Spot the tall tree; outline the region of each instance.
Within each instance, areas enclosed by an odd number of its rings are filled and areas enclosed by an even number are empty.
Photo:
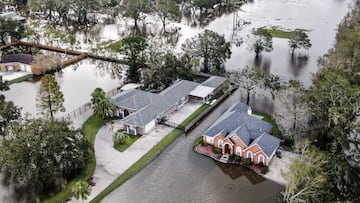
[[[0,94],[0,136],[5,136],[5,130],[9,123],[21,117],[20,111],[21,109],[17,107],[10,101],[6,101],[4,95]],[[0,92],[6,91],[10,89],[9,88],[7,82],[8,81],[3,81],[2,76],[0,76]]]
[[[275,117],[279,118],[279,120],[283,120],[289,122],[289,126],[282,126],[290,136],[298,135],[299,136],[304,134],[306,125],[305,123],[307,112],[307,104],[306,91],[303,85],[300,81],[294,80],[290,80],[287,86],[283,88],[278,92],[277,105],[282,106],[281,110],[286,110],[281,113],[278,112]]]
[[[91,101],[93,105],[94,114],[104,119],[114,116],[115,106],[108,97],[107,97],[105,92],[100,88],[96,88],[92,94],[90,95],[92,96]]]
[[[156,90],[161,90],[171,85],[175,80],[180,79],[185,79],[190,80],[194,77],[192,76],[193,70],[192,65],[189,58],[185,55],[178,57],[170,53],[163,53],[157,54],[152,51],[152,58],[149,62],[149,66],[144,72],[144,87],[149,89]]]
[[[88,159],[88,145],[83,136],[73,129],[69,128],[69,123],[64,121],[60,121],[45,119],[27,119],[11,123],[7,130],[7,135],[4,139],[0,139],[0,168],[16,187],[25,187],[30,189],[37,195],[42,195],[50,191],[55,192],[59,190],[65,182],[70,180],[84,168]]]
[[[288,181],[284,193],[283,191],[284,201],[289,203],[312,202],[327,202],[332,199],[331,185],[329,181],[329,177],[326,169],[329,159],[326,154],[320,151],[313,146],[308,143],[301,145],[299,150],[300,152],[299,157],[294,159],[287,173],[283,173],[284,178]]]
[[[295,49],[303,48],[307,50],[311,48],[312,44],[311,45],[310,40],[307,34],[304,30],[299,29],[295,29],[291,34],[289,41],[289,46],[291,50],[293,56]]]
[[[127,17],[131,17],[134,21],[134,26],[136,30],[138,28],[137,21],[139,20],[140,16],[141,13],[145,13],[149,12],[150,5],[150,1],[146,0],[123,0],[123,7],[124,13],[123,15]]]
[[[220,35],[213,31],[209,30],[205,30],[204,32],[195,37],[190,40],[186,40],[185,44],[182,45],[182,49],[189,53],[194,57],[198,57],[203,58],[204,72],[212,71],[212,68],[215,67],[219,70],[221,65],[229,58],[231,57],[231,47],[230,42],[225,41],[224,35]]]
[[[143,52],[147,49],[148,45],[145,38],[144,38],[140,36],[129,36],[131,37],[127,37],[122,40],[109,45],[109,48],[112,50],[126,55],[125,61],[126,60],[127,62],[129,67],[127,73],[128,80],[132,81],[133,82],[138,82],[140,79],[140,71],[146,67],[145,58],[145,52]]]
[[[264,51],[269,52],[273,50],[272,39],[272,35],[267,31],[262,31],[260,35],[256,35],[254,41],[249,44],[249,46],[250,50],[254,51],[257,57]]]
[[[254,91],[256,87],[258,87],[262,86],[263,82],[263,80],[261,76],[261,72],[260,72],[254,68],[246,67],[245,68],[239,71],[235,71],[229,74],[229,81],[239,87],[246,90],[246,96],[247,94],[246,100],[246,104],[249,105],[250,101],[250,94]]]
[[[309,125],[311,134],[317,146],[322,150],[330,154],[334,161],[330,163],[334,174],[332,179],[341,195],[352,200],[360,198],[354,195],[360,193],[360,174],[356,171],[360,170],[360,161],[355,157],[360,155],[359,143],[360,143],[359,115],[360,109],[360,89],[358,85],[350,83],[352,76],[346,70],[337,69],[329,71],[322,70],[317,73],[313,81],[313,86],[310,88],[308,96],[309,98],[308,105],[310,116],[310,121]]]
[[[85,202],[83,201],[88,199],[87,198],[91,193],[91,187],[87,182],[83,181],[77,181],[72,189],[72,193],[73,191],[74,196],[77,200],[81,198],[82,202]]]
[[[48,118],[54,119],[54,114],[60,111],[60,112],[64,112],[66,110],[63,106],[64,98],[59,86],[57,82],[56,81],[54,76],[49,74],[45,74],[41,79],[41,82],[39,92],[37,98],[37,103],[36,105],[42,115]]]
[[[160,18],[162,22],[163,26],[163,30],[165,33],[166,19],[171,19],[175,20],[179,19],[180,15],[180,9],[178,3],[174,0],[160,0],[156,2],[154,8],[156,12]]]
[[[22,38],[25,31],[25,29],[24,25],[20,22],[19,21],[10,19],[11,18],[0,17],[0,38],[1,40],[0,45],[1,45],[5,44],[6,41],[5,40],[6,36],[10,36],[10,37],[12,41],[16,41]]]

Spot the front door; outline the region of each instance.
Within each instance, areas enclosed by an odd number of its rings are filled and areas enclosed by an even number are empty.
[[[225,154],[231,154],[231,146],[229,144],[225,144],[224,147],[225,149],[224,150]]]

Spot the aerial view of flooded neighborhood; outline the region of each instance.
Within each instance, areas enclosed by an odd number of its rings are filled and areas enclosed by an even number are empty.
[[[183,203],[187,202],[222,203],[273,203],[360,202],[360,0],[89,0],[0,0],[0,203],[85,203],[118,203]]]

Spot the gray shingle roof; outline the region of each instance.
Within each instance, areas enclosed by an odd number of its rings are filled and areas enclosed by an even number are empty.
[[[214,88],[216,88],[223,84],[225,82],[226,78],[221,77],[217,76],[211,76],[211,77],[207,79],[207,80],[202,83],[202,85]]]
[[[140,111],[135,112],[122,120],[125,123],[131,125],[137,126],[141,126],[143,127],[158,116],[160,114],[172,105],[165,99],[161,99],[154,103],[150,104],[139,110]]]
[[[116,106],[129,109],[136,111],[130,115],[122,120],[126,124],[143,127],[154,119],[160,114],[168,109],[182,98],[189,95],[189,93],[199,85],[199,83],[197,83],[185,80],[181,80],[176,82],[171,86],[166,89],[159,94],[150,93],[145,91],[134,89],[128,90],[121,93],[113,97],[113,101]]]
[[[251,146],[258,144],[259,146],[265,154],[269,157],[271,157],[271,156],[275,150],[276,150],[280,143],[280,139],[271,135],[270,135],[267,133],[263,133],[262,135],[257,138],[257,139],[252,142]]]
[[[118,94],[113,97],[114,104],[119,107],[125,108],[128,109],[138,110],[158,100],[159,100],[159,95],[152,93],[139,90],[135,89],[130,89],[132,90],[125,91]]]
[[[166,96],[167,100],[173,103],[177,102],[178,101],[182,98],[189,95],[190,92],[196,88],[196,87],[200,84],[195,82],[184,80],[179,80],[172,85],[161,92],[160,95],[162,95]]]
[[[246,126],[247,125],[241,125],[239,128],[235,129],[236,130],[232,133],[235,133],[247,146],[250,142],[250,138],[251,139],[250,135],[249,130]]]
[[[240,126],[245,125],[249,131],[248,132],[250,136],[251,139],[255,139],[263,133],[265,132],[268,133],[272,130],[272,125],[244,112],[241,110],[243,110],[242,105],[235,105],[230,112],[226,112],[223,117],[219,118],[219,120],[211,127],[204,133],[204,135],[212,137],[216,136],[217,134],[223,130],[230,133],[237,129]],[[237,111],[239,108],[241,111]],[[247,144],[249,143],[244,143]]]
[[[250,107],[242,103],[236,103],[229,108],[203,135],[213,137],[220,133],[221,133],[227,136],[229,134],[235,134],[248,146],[258,144],[266,155],[267,155],[269,158],[279,145],[280,139],[268,134],[272,130],[272,125],[268,123],[263,121],[258,118],[247,113]]]

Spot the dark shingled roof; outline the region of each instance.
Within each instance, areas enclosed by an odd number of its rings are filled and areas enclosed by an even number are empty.
[[[263,121],[256,117],[248,114],[248,110],[252,108],[242,103],[236,103],[229,108],[203,135],[213,137],[221,133],[228,137],[227,135],[231,135],[236,134],[248,147],[258,144],[264,153],[265,153],[269,158],[280,144],[280,139],[268,134],[272,130],[272,125],[268,123]]]
[[[280,139],[271,135],[267,134],[268,133],[264,133],[255,140],[251,143],[251,146],[258,144],[259,146],[265,154],[269,157],[271,157],[271,156],[276,149],[279,145],[280,143]]]
[[[239,104],[234,105],[221,117],[203,134],[212,138],[224,130],[230,133],[236,130],[240,126],[246,126],[250,139],[255,139],[259,136],[264,132],[268,133],[272,130],[272,125],[268,123],[263,121],[256,117],[252,115],[247,114],[247,112],[250,107],[241,103],[237,103]],[[248,140],[243,140],[244,142]],[[248,142],[244,144],[249,144]]]
[[[207,80],[202,83],[203,86],[207,86],[209,87],[216,88],[223,84],[225,82],[226,78],[221,77],[217,76],[211,76],[211,77],[207,79]]]
[[[158,100],[159,100],[159,95],[135,89],[130,89],[132,90],[122,92],[119,94],[113,97],[114,98],[113,100],[116,106],[128,109],[137,110],[138,110]]]
[[[178,101],[182,98],[189,95],[190,92],[196,88],[196,87],[201,84],[195,82],[184,80],[179,80],[172,85],[161,92],[160,95],[164,95],[167,99],[169,101],[173,103],[177,102]]]
[[[126,124],[143,127],[154,119],[160,114],[168,109],[182,98],[189,95],[189,93],[199,85],[199,83],[197,83],[185,80],[179,80],[159,94],[156,94],[140,90],[134,89],[128,90],[121,93],[113,97],[113,101],[116,106],[127,109],[131,109],[136,111],[130,115],[122,120]]]

